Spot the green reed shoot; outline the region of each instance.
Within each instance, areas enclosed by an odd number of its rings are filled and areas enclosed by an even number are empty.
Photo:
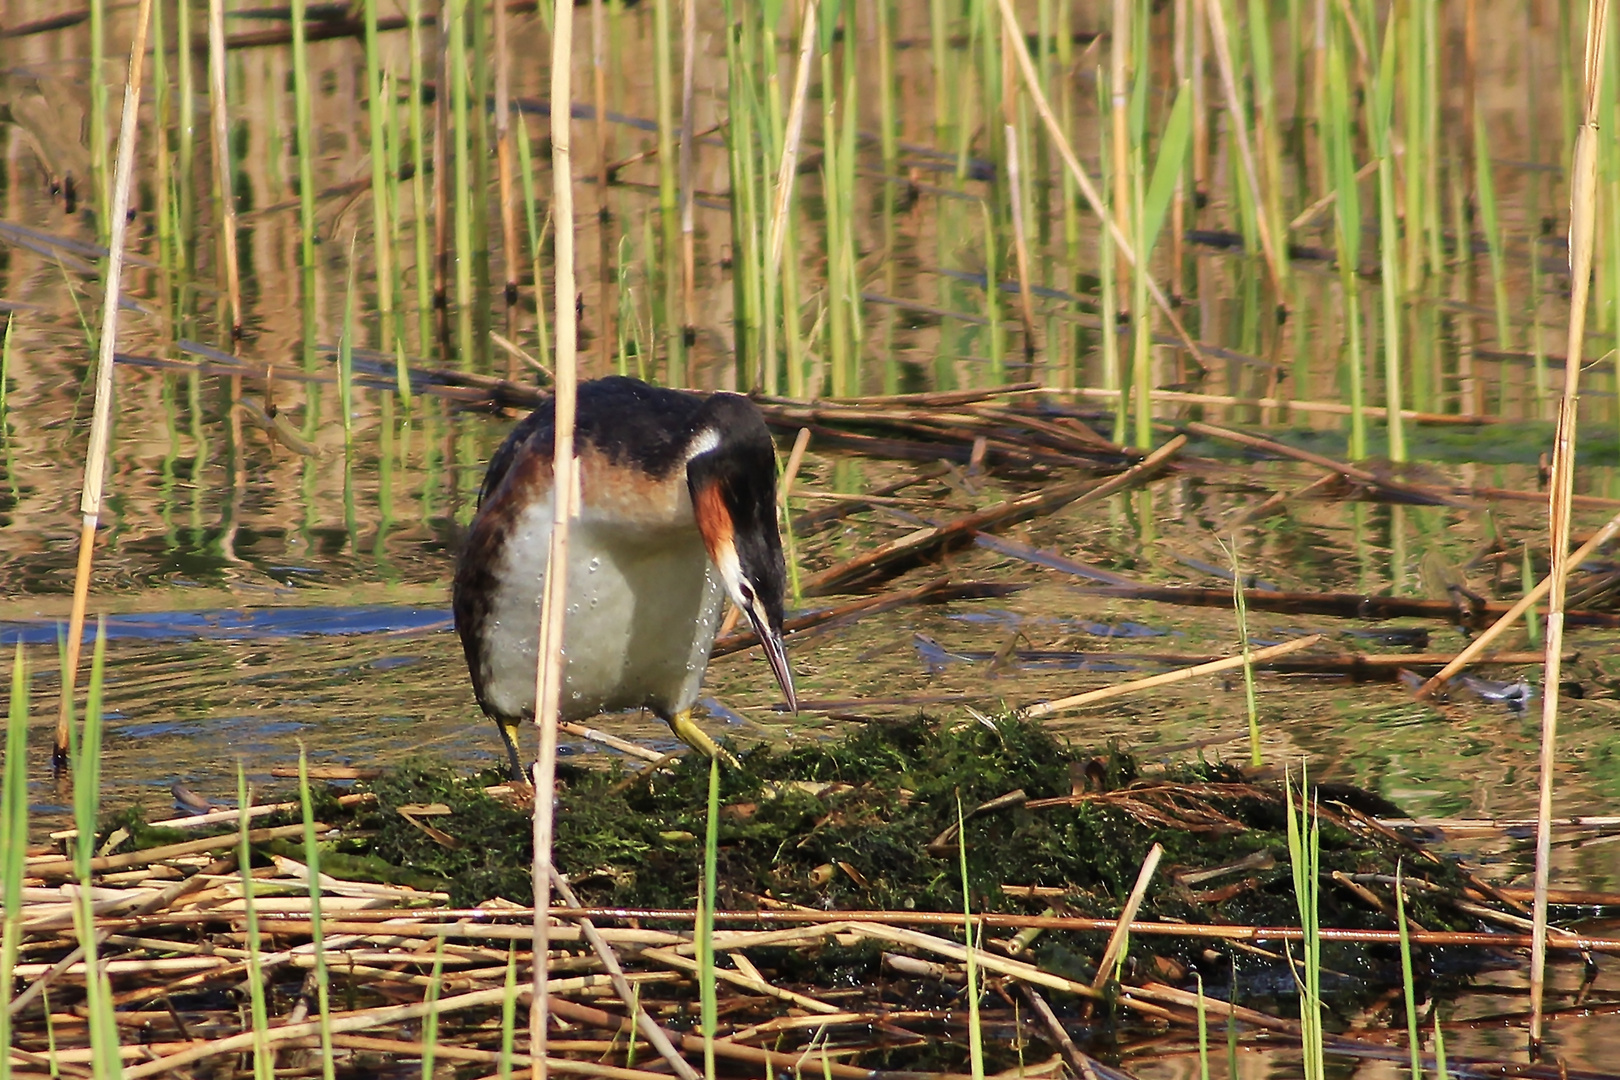
[[[1480,226],[1485,235],[1491,275],[1496,325],[1497,349],[1506,351],[1512,348],[1505,267],[1504,239],[1499,218],[1493,166],[1481,111],[1476,109],[1475,130],[1475,170]],[[1537,396],[1538,408],[1544,409],[1547,401],[1546,372],[1542,366],[1537,372]],[[1532,261],[1536,247],[1532,242]]]
[[[304,271],[304,287],[306,294],[313,291],[313,273],[315,266],[315,197],[314,160],[317,151],[313,120],[305,23],[307,0],[291,0],[292,60],[294,83],[296,141],[298,148],[301,258],[300,265]],[[224,192],[221,197],[230,198],[230,192]]]
[[[546,297],[541,270],[544,238],[550,219],[549,208],[544,225],[537,222],[537,198],[528,125],[520,113],[515,119],[516,145],[533,271],[536,300],[536,324],[538,359],[548,370],[552,367]]]
[[[307,876],[311,927],[311,948],[314,959],[314,979],[316,986],[323,1080],[333,1080],[334,1070],[331,1039],[330,1010],[330,983],[325,954],[319,843],[314,828],[315,820],[305,747],[299,742],[299,797],[303,830],[303,852]]]
[[[1346,369],[1351,412],[1348,456],[1353,460],[1365,459],[1368,453],[1361,334],[1360,294],[1358,277],[1361,237],[1361,211],[1354,151],[1351,98],[1338,19],[1331,24],[1324,84],[1323,155],[1335,198],[1335,240],[1347,339]]]
[[[472,272],[473,246],[472,204],[475,196],[472,184],[467,56],[467,11],[471,0],[450,0],[447,16],[449,33],[447,78],[450,84],[451,135],[453,140],[453,187],[452,191],[455,256],[454,280],[459,352],[462,366],[472,365],[474,359],[472,322],[473,292]],[[480,98],[478,108],[483,111],[483,102]]]
[[[248,953],[248,978],[254,1054],[254,1073],[257,1080],[271,1080],[274,1070],[274,1055],[268,1043],[268,1018],[261,961],[261,940],[257,916],[252,867],[252,849],[249,841],[251,798],[243,764],[238,760],[238,835],[237,858],[244,903],[245,946]]]
[[[422,1032],[421,1075],[424,1080],[433,1080],[439,1033],[439,1015],[436,1006],[441,994],[445,937],[439,936],[436,942],[433,964],[423,1000],[429,1008],[422,1020]]]
[[[1209,1080],[1210,1076],[1208,1031],[1207,1026],[1207,1013],[1202,975],[1195,972],[1197,999],[1197,1031],[1199,1066],[1199,1080]]]
[[[107,158],[107,81],[105,77],[105,16],[106,0],[89,0],[89,32],[91,109],[90,120],[90,163],[95,213],[99,237],[105,245],[110,236],[111,180]]]
[[[1539,649],[1541,645],[1542,622],[1536,604],[1531,604],[1526,609],[1524,615],[1527,639],[1531,648]],[[1530,592],[1534,587],[1536,582],[1529,544],[1522,547],[1521,570],[1521,592]]]
[[[997,239],[993,214],[988,204],[981,200],[979,204],[984,234],[985,298],[987,322],[987,343],[993,383],[1006,382],[1004,334],[1002,328],[1002,310]]]
[[[1230,549],[1226,548],[1233,571],[1233,596],[1242,653],[1245,694],[1250,739],[1251,767],[1258,768],[1263,765],[1263,761],[1251,645],[1247,617],[1245,579],[1240,566],[1238,539],[1234,535]]]
[[[1384,29],[1380,58],[1368,101],[1369,127],[1374,156],[1378,162],[1380,229],[1380,256],[1382,277],[1385,392],[1387,411],[1388,457],[1396,463],[1405,462],[1408,457],[1402,413],[1403,371],[1401,361],[1400,339],[1402,323],[1400,266],[1397,247],[1399,240],[1395,200],[1392,116],[1396,88],[1395,71],[1398,38],[1394,23],[1396,12],[1392,8]]]
[[[388,171],[389,156],[385,148],[386,103],[377,29],[377,0],[364,0],[365,45],[368,104],[368,128],[371,164],[371,192],[378,312],[381,325],[380,346],[385,350],[391,346],[393,335],[393,276]]]
[[[512,1074],[512,1060],[515,1052],[516,1010],[518,993],[516,942],[509,944],[507,965],[502,997],[500,1030],[501,1036],[497,1075],[503,1080],[507,1080]],[[631,1014],[636,1015],[633,1008]]]
[[[338,378],[339,404],[342,414],[346,458],[353,456],[353,341],[355,274],[355,237],[351,235],[342,329],[338,351]]]
[[[1303,933],[1301,964],[1304,970],[1303,979],[1296,971],[1295,978],[1301,1001],[1301,1033],[1305,1080],[1323,1080],[1325,1069],[1321,987],[1321,951],[1319,921],[1320,864],[1319,851],[1319,820],[1312,807],[1307,768],[1302,764],[1299,792],[1299,813],[1295,814],[1292,782],[1285,776],[1285,791],[1288,797],[1286,830],[1294,887]]]
[[[676,172],[677,164],[673,114],[673,92],[670,53],[671,41],[670,0],[655,0],[653,40],[655,93],[657,102],[657,138],[659,178],[659,204],[662,242],[658,275],[661,282],[662,318],[668,353],[666,380],[668,385],[680,386],[686,383],[684,336],[678,302],[680,233]]]
[[[1275,244],[1281,245],[1279,266],[1284,286],[1289,279],[1286,252],[1287,220],[1283,211],[1282,137],[1275,92],[1273,66],[1273,44],[1269,29],[1271,5],[1262,0],[1248,0],[1247,24],[1253,108],[1253,126],[1260,184],[1260,204],[1256,210],[1265,217],[1269,233]]]
[[[1151,310],[1148,291],[1151,255],[1167,215],[1184,166],[1189,144],[1191,95],[1189,86],[1183,85],[1170,112],[1145,194],[1141,191],[1141,169],[1135,172],[1138,205],[1135,217],[1138,228],[1135,247],[1137,258],[1133,304],[1135,323],[1133,334],[1134,362],[1135,445],[1142,450],[1152,446]],[[1139,86],[1146,86],[1146,73],[1144,69]]]
[[[959,793],[957,799],[959,868],[963,895],[964,937],[966,948],[966,992],[968,1008],[970,1070],[973,1080],[985,1080],[984,1050],[979,1005],[979,981],[970,882],[966,852],[965,819]]]
[[[3,784],[0,788],[0,896],[3,901],[3,929],[0,933],[0,1046],[12,1046],[11,1004],[15,983],[13,975],[20,945],[23,909],[22,886],[27,840],[29,803],[28,797],[27,744],[30,679],[21,639],[15,646],[5,745],[6,753]],[[0,1080],[9,1080],[11,1073],[10,1056],[8,1052],[0,1056]]]
[[[76,935],[82,949],[86,981],[86,1007],[94,1073],[98,1077],[121,1077],[120,1040],[110,982],[97,958],[99,939],[95,923],[92,866],[95,850],[100,791],[103,721],[103,693],[105,662],[105,620],[98,623],[82,726],[69,723],[70,759],[72,770],[75,836],[73,850],[75,875],[80,885],[73,912]]]
[[[1116,253],[1112,230],[1105,226],[1097,230],[1099,278],[1098,290],[1101,321],[1102,380],[1104,389],[1116,391],[1114,399],[1114,422],[1111,438],[1116,444],[1125,440],[1127,400],[1123,392],[1118,340]],[[1111,128],[1120,120],[1109,111],[1107,89],[1099,78],[1097,87],[1099,115],[1109,118],[1098,123],[1101,185],[1101,200],[1105,206],[1114,205],[1113,191],[1115,171],[1112,167],[1113,143]]]
[[[1442,1027],[1438,1011],[1433,1018],[1433,1024],[1437,1080],[1449,1080],[1449,1074]]]
[[[409,0],[407,14],[409,25],[409,98],[408,119],[412,153],[412,192],[418,334],[418,351],[426,356],[433,338],[432,324],[433,312],[431,240],[427,221],[426,156],[424,113],[421,99],[424,76],[422,57],[422,0]]]
[[[719,794],[719,756],[710,758],[707,815],[705,834],[703,878],[699,892],[695,934],[695,946],[700,994],[701,1025],[704,1045],[704,1074],[707,1080],[714,1080],[716,1064],[714,1042],[717,1032],[717,985],[713,939],[714,917],[717,900],[718,836],[720,803]]]
[[[1419,1035],[1419,1022],[1416,1003],[1414,973],[1409,932],[1405,911],[1403,868],[1398,860],[1394,889],[1401,961],[1403,990],[1407,1019],[1412,1074],[1413,1080],[1422,1080],[1422,1050]]]

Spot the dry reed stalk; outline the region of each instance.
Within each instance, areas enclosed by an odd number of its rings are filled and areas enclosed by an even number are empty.
[[[1113,976],[1113,971],[1120,959],[1128,938],[1128,927],[1133,922],[1163,854],[1162,845],[1155,843],[1146,856],[1114,930],[1111,934],[1098,965],[1097,971],[1091,985],[1093,990],[1101,992]]]
[[[1312,646],[1324,640],[1322,635],[1313,635],[1293,641],[1253,651],[1246,656],[1240,655],[1157,675],[1048,702],[1031,705],[1023,711],[1025,715],[1034,718],[1123,696],[1143,690],[1184,681],[1193,678],[1240,668],[1246,663],[1259,664]]]
[[[1055,147],[1093,212],[1109,229],[1118,255],[1134,269],[1137,265],[1137,256],[1125,232],[1105,206],[1090,176],[1080,164],[1064,131],[1045,95],[1010,0],[998,0],[1004,22],[1010,29],[1007,40],[1016,54],[1025,87]],[[1149,294],[1188,353],[1200,367],[1207,371],[1214,369],[1173,308],[1164,292],[1144,266],[1142,271]]]
[[[599,350],[599,374],[611,370],[616,339],[617,297],[614,291],[616,277],[612,265],[612,235],[608,195],[610,180],[611,129],[607,117],[607,94],[608,32],[605,0],[591,0],[593,91],[597,165],[599,260],[600,291],[597,307],[600,324],[598,336]]]
[[[786,506],[811,439],[811,430],[802,426],[797,433],[786,464],[783,470],[782,478],[778,494],[779,505]]]
[[[346,912],[341,920],[324,920],[328,933],[389,937],[457,940],[528,941],[532,932],[526,924],[401,922],[399,910]],[[830,912],[796,907],[745,911],[721,910],[714,912],[715,922],[789,925],[829,923],[863,925],[961,927],[961,913],[863,910]],[[1241,943],[1299,941],[1303,933],[1298,927],[1154,922],[1132,922],[1128,928],[1133,935],[1168,936]],[[974,921],[992,929],[1040,929],[1110,934],[1119,920],[1065,916],[975,913]],[[696,914],[690,909],[619,908],[572,908],[557,906],[550,910],[555,919],[625,920],[692,923]],[[1471,931],[1430,931],[1408,935],[1411,945],[1528,949],[1530,934],[1499,934]],[[599,926],[598,930],[610,941],[659,947],[690,945],[690,937],[652,930]],[[1321,940],[1352,944],[1391,946],[1400,944],[1397,930],[1369,930],[1322,927]],[[190,912],[160,919],[107,919],[108,933],[125,926],[184,925],[222,922],[220,915],[209,912]],[[1564,941],[1552,941],[1548,948],[1620,954],[1620,938],[1579,935]],[[476,909],[435,909],[419,913],[441,919],[490,920],[496,912]],[[273,929],[279,935],[309,935],[311,928],[307,919],[275,919]],[[552,940],[569,943],[584,940],[577,926],[559,926],[552,929]],[[532,920],[533,908],[513,908],[498,912],[504,918]]]
[[[1286,409],[1329,415],[1349,415],[1354,411],[1351,405],[1334,402],[1308,401],[1270,397],[1246,397],[1155,389],[1154,396],[1156,401],[1191,404],[1264,409]],[[1501,418],[1493,416],[1430,413],[1402,408],[1401,417],[1423,424],[1456,426],[1497,423]],[[1046,392],[1110,401],[1118,397],[1122,391],[1104,388],[1079,387],[1070,389],[1054,389]],[[1364,416],[1376,418],[1387,417],[1388,411],[1386,407],[1368,405],[1361,407]]]
[[[158,861],[186,855],[192,855],[230,847],[239,842],[240,837],[231,834],[166,845],[118,855],[100,856],[91,860],[91,872],[101,872],[139,866]],[[74,875],[73,861],[67,857],[29,864],[24,871],[29,877],[44,878],[68,878]],[[248,836],[249,843],[260,843],[302,834],[304,826],[300,824],[249,831]],[[326,831],[328,826],[318,823],[313,826],[318,831]]]
[[[227,96],[225,81],[225,38],[223,24],[223,0],[209,0],[208,32],[210,91],[210,117],[216,179],[220,186],[222,209],[220,227],[221,259],[230,314],[230,333],[233,344],[240,341],[242,333],[242,310],[237,248],[237,218],[230,164]]]
[[[1189,432],[1261,450],[1317,466],[1379,489],[1428,498],[1438,497],[1437,489],[1426,489],[1398,482],[1353,465],[1257,436],[1200,422],[1192,421],[1176,426]]]
[[[1515,623],[1528,608],[1548,593],[1553,583],[1553,575],[1550,573],[1492,624],[1472,640],[1443,668],[1423,684],[1415,693],[1420,699],[1431,696],[1462,669],[1475,661],[1486,647]],[[1620,515],[1616,515],[1568,558],[1564,568],[1565,574],[1578,567],[1593,553],[1620,533]],[[1543,660],[1552,654],[1543,654]]]
[[[802,136],[812,55],[814,48],[818,0],[810,0],[805,6],[795,76],[781,157],[774,189],[774,202],[768,227],[769,266],[779,271],[793,184],[797,173],[798,154]]]
[[[564,104],[551,110],[553,175],[555,376],[552,508],[553,517],[539,637],[535,719],[539,726],[539,758],[534,768],[534,840],[533,994],[530,1012],[530,1037],[534,1080],[545,1079],[548,993],[546,987],[551,883],[555,765],[563,674],[563,647],[570,520],[578,512],[578,475],[574,444],[577,383],[574,230],[574,214],[571,165],[571,59],[573,4],[554,5],[551,68],[551,102]]]
[[[764,979],[753,977],[745,973],[716,966],[713,970],[714,976],[718,979],[766,996],[772,997],[818,1014],[831,1014],[840,1012],[842,1007],[826,1003],[815,998],[777,987]],[[668,966],[678,971],[694,974],[699,973],[700,967],[697,961],[667,949],[653,948],[642,950],[642,957]]]
[[[649,761],[663,761],[668,756],[630,741],[582,724],[560,721],[558,725],[559,731],[598,743],[634,757]]]
[[[509,83],[509,52],[507,7],[503,0],[495,0],[492,7],[495,60],[494,112],[498,184],[498,196],[503,238],[503,266],[505,278],[506,327],[508,334],[513,334],[518,296],[518,273],[522,264],[517,231],[517,210],[513,189],[513,148]],[[507,379],[517,379],[516,358],[508,349]],[[520,115],[518,122],[525,122]]]
[[[1024,328],[1024,351],[1026,367],[1032,367],[1037,349],[1030,282],[1029,252],[1026,231],[1024,202],[1022,196],[1017,131],[1011,122],[1004,125],[1006,147],[1009,194],[1014,235],[1021,317]],[[1016,111],[1015,96],[1008,93],[1007,99],[1009,111]],[[998,287],[997,283],[987,281],[987,288],[994,289]]]
[[[698,1080],[698,1075],[691,1065],[683,1058],[670,1041],[668,1036],[639,1002],[639,996],[633,991],[611,946],[588,918],[582,917],[576,921],[606,971],[625,1008],[634,1010],[635,1028],[647,1039],[682,1080]],[[566,878],[552,866],[550,872],[552,882],[563,901],[573,907],[580,906]]]
[[[1570,257],[1571,289],[1565,375],[1549,483],[1549,542],[1553,560],[1550,568],[1539,764],[1538,817],[1534,887],[1529,1039],[1532,1057],[1540,1051],[1542,1033],[1552,808],[1567,578],[1570,570],[1571,497],[1573,489],[1577,419],[1577,391],[1591,278],[1596,214],[1599,98],[1603,81],[1601,72],[1609,17],[1609,0],[1589,0],[1584,73],[1586,82],[1584,122],[1577,136],[1570,175]]]
[[[972,950],[976,965],[987,971],[1022,981],[1095,999],[1101,995],[1089,985],[1044,970],[1032,964],[1003,957],[976,947]],[[967,961],[970,948],[945,938],[876,921],[853,922],[850,930],[859,936],[917,948],[960,962]],[[982,917],[975,913],[974,922],[982,922]],[[960,923],[962,917],[958,915],[955,922]]]
[[[53,765],[58,774],[66,767],[77,670],[80,658],[96,530],[101,510],[111,435],[114,373],[124,256],[136,147],[137,123],[152,0],[140,0],[128,64],[112,195],[109,248],[98,349],[93,410],[80,505],[82,519],[53,760]]]
[[[154,829],[186,829],[238,822],[244,813],[239,807],[179,818],[167,819],[148,823],[147,827]],[[245,813],[250,819],[282,812],[298,812],[302,804],[296,801],[282,803],[253,805]],[[337,797],[337,802],[340,807],[373,803],[377,797],[372,793],[356,793]],[[64,829],[47,834],[51,840],[60,842],[72,839],[78,835],[76,829]],[[316,770],[310,769],[312,777]]]
[[[1232,125],[1245,182],[1254,205],[1257,233],[1279,303],[1285,303],[1287,295],[1276,238],[1272,236],[1265,202],[1262,197],[1246,115],[1237,88],[1224,10],[1221,0],[1197,0],[1206,17],[1226,100],[1228,116]]]
[[[696,58],[696,0],[682,0],[682,50],[683,58],[681,95],[682,107],[678,154],[678,174],[683,283],[683,326],[689,336],[696,328],[695,287],[695,257],[694,242],[692,157],[693,153],[695,68]]]
[[[1186,438],[1177,436],[1124,472],[1103,481],[1088,480],[1062,485],[1009,500],[942,525],[925,527],[880,547],[815,574],[803,581],[804,595],[830,592],[852,581],[937,550],[980,531],[987,531],[1071,506],[1090,504],[1156,477],[1184,447]]]

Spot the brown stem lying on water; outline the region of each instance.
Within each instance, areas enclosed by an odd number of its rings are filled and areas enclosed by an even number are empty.
[[[1119,475],[1102,481],[1090,479],[1056,486],[1008,500],[942,525],[929,526],[806,578],[801,585],[806,596],[835,592],[859,581],[896,574],[899,569],[953,545],[970,542],[974,534],[1048,514],[1072,504],[1091,503],[1150,480],[1162,472],[1187,441],[1181,436],[1165,444]]]

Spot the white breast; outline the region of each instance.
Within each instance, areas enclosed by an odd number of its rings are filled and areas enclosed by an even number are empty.
[[[688,509],[683,524],[677,519],[627,529],[622,519],[606,521],[587,506],[570,530],[564,641],[565,677],[561,710],[564,719],[581,720],[602,712],[646,706],[667,719],[695,702],[718,624],[723,592]],[[490,615],[483,623],[486,700],[499,714],[513,716],[534,714],[539,607],[551,534],[552,509],[549,497],[530,505],[517,520],[493,572],[496,580]]]

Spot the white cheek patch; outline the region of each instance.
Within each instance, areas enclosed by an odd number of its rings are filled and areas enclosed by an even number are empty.
[[[719,432],[713,428],[706,428],[697,434],[688,445],[683,463],[688,464],[697,457],[718,449],[720,442]]]
[[[729,597],[741,610],[748,611],[752,605],[746,602],[742,594],[743,577],[735,546],[729,542],[721,545],[712,554],[722,582]]]

